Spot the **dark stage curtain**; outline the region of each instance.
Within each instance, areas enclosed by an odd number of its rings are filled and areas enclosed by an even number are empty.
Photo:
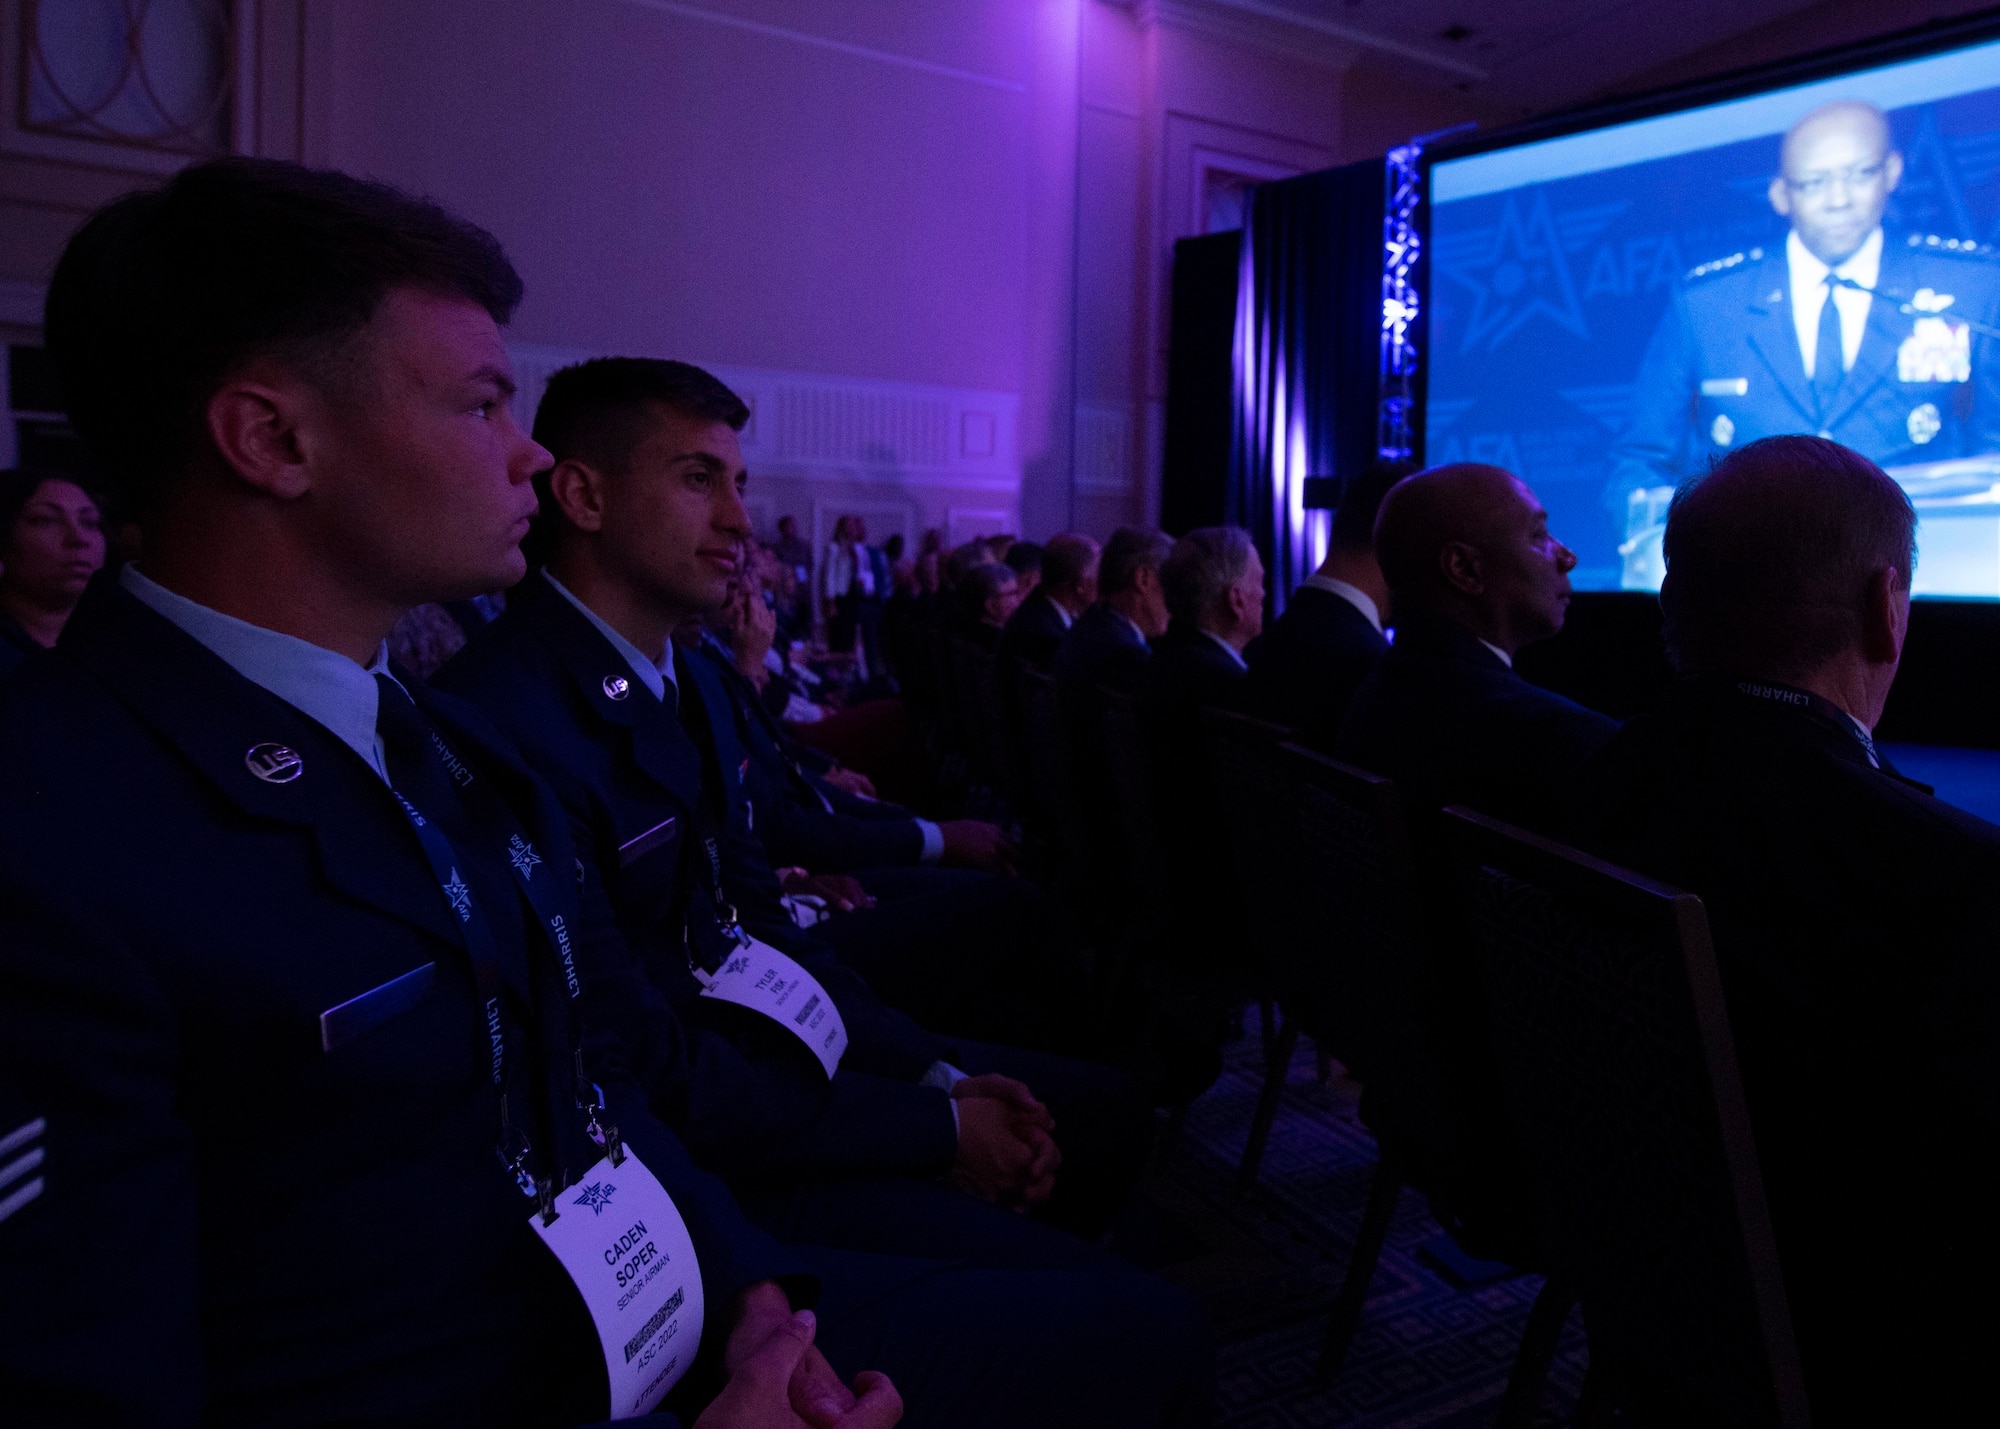
[[[1323,558],[1331,513],[1304,510],[1304,482],[1308,476],[1350,477],[1376,455],[1385,172],[1384,160],[1375,159],[1306,176],[1258,185],[1249,194],[1241,249],[1233,359],[1234,417],[1226,519],[1250,529],[1264,558],[1274,611]]]
[[[1241,232],[1231,231],[1178,240],[1175,244],[1160,517],[1162,529],[1172,535],[1225,522],[1234,422],[1233,338],[1236,322]]]

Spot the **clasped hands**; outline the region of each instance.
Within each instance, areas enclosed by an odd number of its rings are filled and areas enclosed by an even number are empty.
[[[1024,1212],[1048,1199],[1062,1158],[1053,1137],[1054,1118],[1021,1082],[996,1073],[963,1078],[950,1089],[959,1115],[958,1155],[947,1179],[957,1188],[981,1200]]]
[[[813,1344],[817,1321],[810,1311],[793,1312],[782,1288],[766,1281],[745,1290],[723,1354],[727,1385],[696,1421],[694,1429],[890,1429],[903,1415],[901,1399],[888,1377],[872,1370],[859,1373],[850,1389]]]

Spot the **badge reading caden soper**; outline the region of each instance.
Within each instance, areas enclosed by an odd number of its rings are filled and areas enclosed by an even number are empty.
[[[610,1417],[616,1419],[647,1413],[658,1404],[692,1363],[700,1343],[704,1311],[699,1264],[685,1223],[664,1189],[627,1146],[619,1166],[603,1158],[553,1200],[558,1217],[546,1226],[539,1212],[530,1217],[530,1225],[559,1260],[584,1299],[600,1337],[610,1385]]]

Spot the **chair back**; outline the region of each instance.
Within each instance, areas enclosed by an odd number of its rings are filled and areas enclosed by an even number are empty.
[[[1580,1288],[1594,1371],[1641,1422],[1802,1429],[1808,1422],[1803,1381],[1703,905],[1699,899],[1469,810],[1452,808],[1443,819],[1481,947],[1499,1063],[1514,1121],[1536,1179],[1543,1243],[1555,1266]]]
[[[1132,695],[1103,685],[1097,693],[1101,748],[1113,806],[1109,832],[1119,845],[1119,865],[1129,891],[1153,920],[1167,920],[1176,903],[1167,873],[1160,832],[1147,735]]]
[[[1022,664],[1016,671],[1016,689],[1022,726],[1025,773],[1032,793],[1032,806],[1039,815],[1070,877],[1085,877],[1087,856],[1081,810],[1071,764],[1069,745],[1054,679],[1044,672]]]
[[[1281,746],[1297,798],[1297,860],[1301,884],[1300,937],[1279,944],[1273,973],[1306,1013],[1327,1026],[1331,1049],[1365,1085],[1364,1112],[1384,1145],[1439,1167],[1454,1153],[1457,1138],[1447,1078],[1423,1009],[1429,931],[1421,905],[1402,803],[1393,781],[1346,765],[1299,745]]]
[[[1263,971],[1271,969],[1273,951],[1302,936],[1298,896],[1302,887],[1297,857],[1298,782],[1290,770],[1282,746],[1297,740],[1298,731],[1236,712],[1209,708],[1200,713],[1210,777],[1219,797],[1226,840],[1234,866],[1247,937],[1254,952],[1247,962]]]
[[[968,642],[964,648],[970,704],[967,709],[967,722],[975,759],[987,784],[1015,809],[1020,807],[1018,774],[1006,712],[997,656]]]

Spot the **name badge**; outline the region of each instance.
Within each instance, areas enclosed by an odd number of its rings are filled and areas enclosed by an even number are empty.
[[[712,975],[696,973],[704,984],[701,995],[730,1002],[769,1017],[797,1036],[819,1061],[831,1079],[849,1042],[838,1008],[814,977],[788,956],[751,937]]]
[[[628,1147],[618,1166],[603,1158],[553,1199],[557,1218],[546,1226],[539,1211],[530,1217],[530,1225],[557,1258],[581,1294],[599,1334],[610,1384],[610,1418],[623,1419],[653,1410],[693,1362],[703,1333],[704,1311],[700,1271],[689,1231],[666,1191]]]

